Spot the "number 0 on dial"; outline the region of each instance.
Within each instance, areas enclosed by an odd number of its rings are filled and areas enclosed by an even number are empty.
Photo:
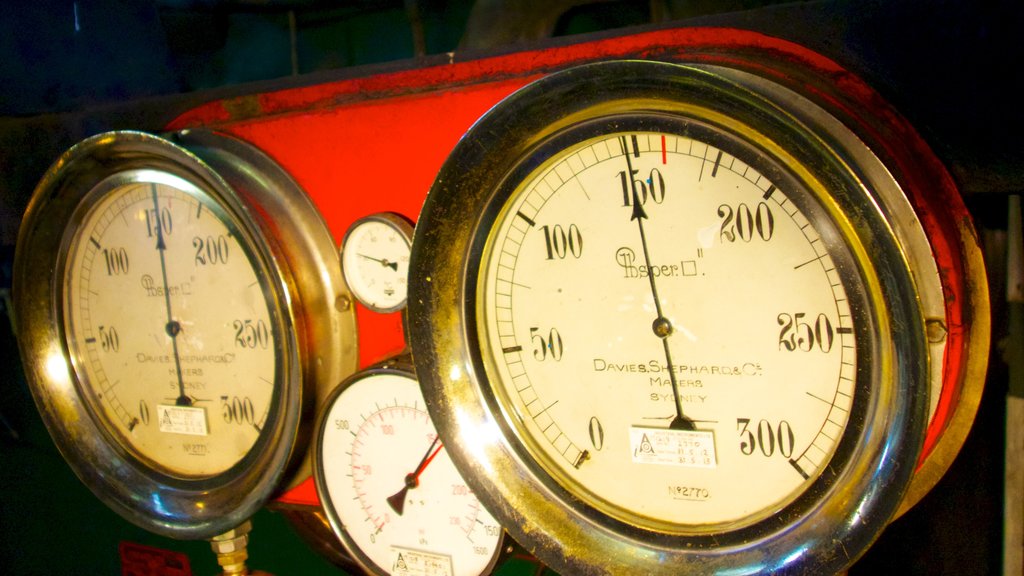
[[[15,264],[15,305],[21,325],[20,341],[31,388],[51,436],[74,471],[95,494],[122,517],[146,529],[178,538],[209,538],[244,523],[292,474],[299,475],[307,452],[301,443],[304,413],[355,364],[354,313],[334,304],[348,297],[337,265],[334,241],[306,194],[264,154],[237,139],[205,131],[174,134],[174,141],[140,132],[113,132],[96,135],[74,146],[51,168],[38,187],[23,224]]]
[[[411,341],[428,405],[456,464],[503,524],[555,569],[572,573],[678,573],[682,567],[771,573],[794,561],[809,572],[843,569],[842,546],[858,554],[884,524],[899,502],[920,448],[927,399],[926,351],[913,282],[898,243],[856,175],[816,136],[771,102],[711,70],[645,62],[613,62],[570,69],[543,79],[508,98],[475,125],[443,167],[418,222],[410,269]],[[451,226],[450,214],[479,215],[463,227]]]
[[[280,338],[268,301],[267,273],[246,244],[242,233],[209,196],[187,181],[163,172],[123,172],[98,187],[95,193],[102,198],[85,217],[72,242],[65,277],[65,316],[69,345],[80,365],[84,395],[124,447],[170,475],[188,478],[216,476],[236,464],[256,443],[273,403]]]
[[[855,282],[836,268],[852,269],[850,253],[816,212],[773,165],[752,166],[759,157],[699,125],[664,126],[667,132],[611,132],[555,151],[547,164],[522,183],[498,219],[484,251],[480,293],[483,345],[495,353],[496,396],[517,414],[526,445],[552,475],[576,486],[592,505],[626,522],[674,531],[700,532],[756,522],[794,499],[827,465],[846,429],[854,394],[856,363],[855,323],[845,285]],[[620,470],[638,470],[625,482]]]

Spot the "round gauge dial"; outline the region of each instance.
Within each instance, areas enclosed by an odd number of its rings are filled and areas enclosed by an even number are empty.
[[[547,77],[512,96],[478,122],[445,164],[420,217],[410,274],[413,351],[429,405],[455,462],[503,523],[556,570],[574,573],[676,573],[684,566],[772,573],[797,562],[807,572],[837,570],[862,551],[897,507],[920,449],[927,412],[927,351],[915,287],[898,242],[862,184],[821,141],[774,105],[721,76],[697,68],[641,62],[615,62],[582,67]],[[464,227],[451,226],[444,214],[479,214]]]
[[[617,132],[609,126],[590,126],[600,137],[565,136],[580,141],[563,148],[556,143],[545,166],[525,178],[494,223],[482,256],[478,314],[482,345],[496,361],[487,364],[499,403],[516,417],[516,432],[533,458],[595,508],[632,524],[668,531],[703,532],[753,523],[770,515],[806,490],[833,456],[850,418],[857,371],[857,332],[867,332],[850,307],[865,302],[864,285],[842,271],[854,269],[852,255],[806,192],[750,151],[697,124],[644,121],[664,131]]]
[[[392,213],[380,213],[363,218],[354,223],[346,234],[342,249],[342,269],[350,288],[358,300],[373,311],[385,313],[402,309],[406,305],[408,267],[412,236],[412,225],[400,216]]]
[[[71,149],[41,181],[23,226],[15,267],[15,304],[21,320],[21,344],[32,390],[51,435],[78,476],[116,512],[144,528],[175,537],[208,538],[240,525],[298,470],[307,452],[295,443],[302,432],[301,414],[312,407],[318,391],[355,368],[354,317],[335,303],[347,300],[331,237],[306,196],[262,154],[236,140],[207,133],[192,133],[178,138],[207,159],[169,140],[141,133],[119,132],[94,136]],[[252,214],[279,214],[271,225]],[[314,352],[307,337],[315,337],[322,348]]]
[[[69,347],[86,401],[105,422],[106,428],[124,448],[168,475],[187,478],[216,476],[238,463],[258,441],[275,406],[275,388],[282,386],[276,372],[284,365],[281,318],[276,314],[275,295],[265,281],[269,274],[235,221],[208,195],[183,179],[160,172],[128,171],[100,183],[93,192],[97,199],[71,236],[64,284],[64,318]]]
[[[318,491],[334,531],[360,564],[373,574],[436,574],[469,576],[487,573],[494,566],[503,541],[503,530],[482,505],[453,465],[430,419],[417,381],[412,373],[403,369],[377,368],[357,375],[341,386],[326,408],[319,423],[314,466]]]

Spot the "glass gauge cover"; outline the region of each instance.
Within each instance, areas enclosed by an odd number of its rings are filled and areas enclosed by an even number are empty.
[[[488,573],[493,568],[502,545],[504,532],[456,470],[428,414],[417,380],[410,371],[393,368],[376,368],[354,376],[340,387],[323,412],[317,428],[314,467],[318,492],[334,531],[355,559],[371,574],[424,574],[471,576]]]
[[[846,272],[856,268],[849,250],[835,241],[841,236],[774,165],[757,166],[754,153],[693,122],[676,126],[647,117],[651,130],[622,131],[594,126],[600,135],[555,148],[547,163],[527,177],[495,222],[482,254],[477,307],[484,360],[497,401],[510,413],[524,446],[543,468],[594,508],[627,523],[667,532],[698,533],[735,529],[763,520],[793,501],[818,478],[838,448],[854,409],[859,334],[868,333],[850,308],[864,305],[864,287]]]
[[[127,519],[151,531],[182,538],[208,538],[240,525],[299,469],[307,452],[298,443],[304,424],[300,415],[313,406],[318,390],[355,368],[354,316],[333,306],[338,297],[346,297],[329,233],[305,194],[264,155],[236,140],[206,132],[178,136],[179,143],[143,133],[117,132],[95,136],[70,149],[40,183],[22,228],[15,265],[15,304],[21,322],[21,346],[33,394],[54,440],[76,473],[102,500]],[[310,336],[323,348],[313,351]],[[296,317],[307,319],[299,330]]]
[[[818,138],[769,101],[722,76],[697,68],[645,62],[615,62],[585,66],[552,75],[514,94],[476,124],[442,169],[420,217],[411,266],[411,340],[425,396],[456,463],[503,523],[556,570],[574,573],[676,573],[686,567],[771,573],[794,565],[811,572],[841,569],[848,560],[837,548],[856,556],[881,529],[899,502],[919,453],[927,409],[927,356],[914,282],[897,241],[861,183]],[[452,226],[443,213],[477,214],[463,226]]]
[[[228,471],[251,451],[279,407],[274,394],[282,386],[277,371],[285,366],[283,326],[266,266],[252,250],[250,238],[216,201],[188,181],[162,171],[123,171],[100,183],[91,193],[97,197],[70,236],[63,286],[65,334],[84,398],[105,429],[121,447],[162,474],[178,478],[209,478]]]
[[[413,230],[411,224],[401,216],[391,213],[379,213],[358,220],[351,226],[344,239],[341,257],[343,273],[350,288],[358,300],[373,311],[385,313],[397,311],[405,307],[407,292],[407,277]]]

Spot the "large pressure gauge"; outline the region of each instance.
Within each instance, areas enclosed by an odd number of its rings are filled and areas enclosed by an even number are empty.
[[[23,226],[16,257],[14,293],[24,359],[37,405],[57,445],[82,481],[119,514],[146,529],[176,537],[207,538],[238,526],[287,481],[305,455],[303,433],[317,396],[355,367],[354,320],[329,233],[306,196],[269,159],[239,141],[207,133],[178,135],[178,143],[142,133],[118,132],[89,138],[67,152],[39,184]]]
[[[895,513],[911,480],[928,421],[931,390],[926,322],[937,283],[933,267],[908,262],[928,246],[898,187],[876,157],[836,121],[778,85],[734,70],[633,61],[587,65],[551,75],[510,96],[475,124],[443,166],[418,222],[411,261],[409,307],[411,343],[427,403],[456,465],[495,515],[526,548],[560,572],[624,574],[826,572],[841,571],[861,554]]]

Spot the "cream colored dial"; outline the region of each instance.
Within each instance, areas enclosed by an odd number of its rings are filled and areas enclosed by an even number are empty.
[[[167,475],[184,478],[211,477],[226,471],[238,463],[256,444],[266,423],[279,381],[279,336],[268,302],[267,273],[246,247],[244,235],[213,199],[185,180],[164,172],[140,170],[118,174],[97,186],[97,198],[70,240],[63,295],[67,339],[86,399],[111,436],[128,451]]]
[[[405,307],[407,295],[407,279],[412,233],[412,226],[400,216],[392,213],[379,213],[361,219],[352,225],[345,237],[341,258],[343,272],[350,288],[359,301],[372,310],[383,313],[394,312]]]
[[[801,494],[826,467],[843,435],[855,390],[855,325],[837,261],[849,258],[806,213],[810,208],[800,194],[703,138],[652,132],[608,133],[556,151],[549,161],[522,181],[499,217],[483,255],[481,335],[497,393],[527,447],[553,476],[586,498],[592,506],[631,524],[674,532],[700,532],[748,525],[772,514]]]
[[[903,251],[863,175],[841,146],[857,144],[848,133],[819,132],[787,111],[797,100],[752,91],[757,81],[712,67],[622,61],[585,65],[547,76],[513,94],[476,123],[444,163],[419,217],[410,265],[409,333],[426,400],[454,462],[513,536],[560,573],[623,574],[842,572],[869,544],[895,511],[919,454],[927,407],[927,356],[919,298]]]

